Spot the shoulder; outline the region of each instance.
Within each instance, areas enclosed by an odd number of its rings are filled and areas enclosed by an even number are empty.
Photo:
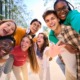
[[[11,54],[16,54],[16,51],[17,53],[20,49],[20,46],[15,46],[13,50],[12,49]]]
[[[72,10],[71,12],[70,10],[67,16],[67,20],[69,17],[71,19],[76,17],[77,19],[78,17],[75,16],[80,16],[80,12],[79,12],[76,10]]]
[[[44,59],[46,57],[49,57],[49,47],[46,47],[44,50],[43,55]]]
[[[49,35],[53,35],[54,33],[53,29],[52,31],[51,29]]]
[[[17,27],[16,32],[26,32],[26,29],[21,27]]]
[[[48,53],[49,49],[49,47],[46,47],[43,52],[44,53]]]

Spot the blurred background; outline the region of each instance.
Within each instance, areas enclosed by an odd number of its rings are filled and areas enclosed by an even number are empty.
[[[53,5],[55,1],[56,0],[0,0],[0,19],[11,19],[15,20],[15,21],[19,27],[20,26],[26,28],[29,26],[30,22],[33,18],[37,18],[42,22],[42,26],[43,26],[41,30],[39,31],[45,31],[48,35],[49,30],[46,26],[46,25],[43,19],[42,20],[42,15],[45,10],[48,9],[53,9]],[[77,9],[79,12],[80,10],[80,0],[67,0],[71,3],[71,5],[72,3],[76,10]]]

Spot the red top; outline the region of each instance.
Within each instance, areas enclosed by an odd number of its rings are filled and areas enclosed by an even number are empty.
[[[20,46],[16,46],[11,52],[11,53],[14,57],[14,61],[13,65],[17,66],[21,66],[24,65],[27,60],[28,56],[28,52],[26,51],[22,51]]]

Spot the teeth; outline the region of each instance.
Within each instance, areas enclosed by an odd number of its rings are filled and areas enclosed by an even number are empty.
[[[65,15],[60,15],[63,17],[65,17]]]
[[[23,48],[27,47],[23,45],[22,45]]]
[[[50,27],[56,26],[54,25],[50,25]]]

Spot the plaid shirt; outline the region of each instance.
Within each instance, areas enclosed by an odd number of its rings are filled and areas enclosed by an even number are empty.
[[[79,34],[69,26],[66,26],[62,25],[61,27],[62,29],[61,34],[64,38],[64,40],[67,44],[68,43],[72,45],[79,50],[79,53],[76,53],[76,57],[77,65],[77,80],[80,80],[80,34]]]

